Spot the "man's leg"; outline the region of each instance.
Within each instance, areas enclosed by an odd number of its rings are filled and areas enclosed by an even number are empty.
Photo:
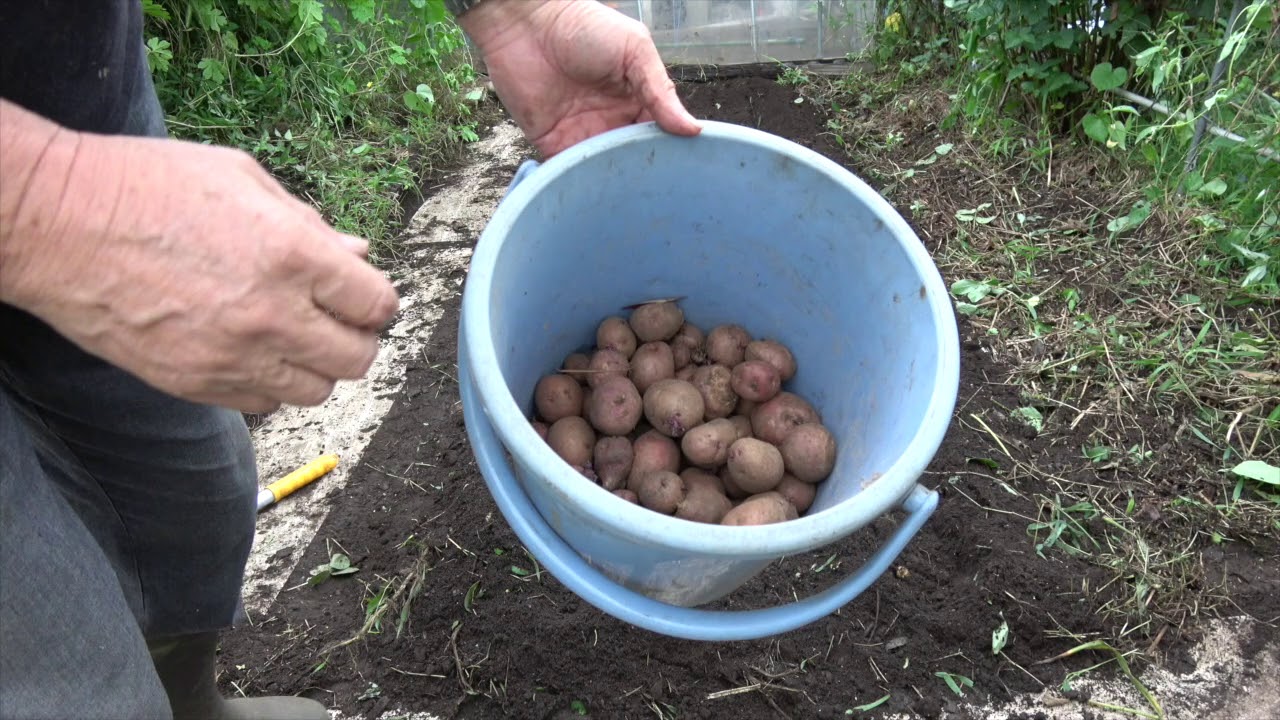
[[[0,385],[0,718],[114,718],[162,719],[170,716],[169,702],[149,656],[147,646],[117,580],[112,564],[87,528],[45,474],[25,430],[25,423],[18,417],[5,390]]]

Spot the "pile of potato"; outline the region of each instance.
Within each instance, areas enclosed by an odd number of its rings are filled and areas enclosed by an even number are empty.
[[[793,520],[808,511],[819,483],[830,475],[836,459],[836,441],[810,403],[783,388],[796,372],[796,360],[789,349],[777,341],[753,338],[746,329],[733,323],[715,327],[706,333],[686,321],[677,297],[628,307],[630,317],[610,316],[598,324],[593,352],[569,354],[558,371],[542,377],[535,387],[533,427],[555,452],[581,474],[622,498],[658,512],[697,522],[731,525],[758,525]]]

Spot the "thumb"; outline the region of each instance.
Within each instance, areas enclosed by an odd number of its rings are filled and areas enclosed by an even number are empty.
[[[682,104],[676,92],[675,85],[668,75],[660,56],[652,41],[645,39],[633,46],[632,62],[628,64],[627,79],[636,91],[643,107],[662,129],[673,134],[688,136],[697,135],[701,130],[701,126]]]
[[[364,239],[342,233],[338,233],[337,238],[339,245],[349,252],[361,258],[366,258],[368,254],[368,242]]]

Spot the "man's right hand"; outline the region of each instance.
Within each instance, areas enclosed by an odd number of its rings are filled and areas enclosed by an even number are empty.
[[[76,344],[175,396],[250,412],[268,411],[282,404],[315,405],[326,400],[338,380],[363,377],[377,354],[377,332],[397,312],[399,298],[386,278],[363,259],[366,243],[331,229],[314,210],[291,196],[245,152],[174,140],[92,135],[55,130],[23,173],[3,161],[6,180],[25,179],[5,192],[0,212],[0,299],[38,316]],[[48,123],[6,101],[0,111],[4,151],[21,149],[25,123]]]

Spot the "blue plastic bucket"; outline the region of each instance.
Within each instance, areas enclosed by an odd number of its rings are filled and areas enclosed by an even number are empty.
[[[954,314],[940,275],[918,238],[883,198],[838,164],[795,143],[746,127],[708,121],[700,137],[682,138],[663,133],[651,123],[614,130],[578,144],[542,164],[524,163],[477,244],[463,295],[458,349],[461,392],[469,440],[490,492],[520,540],[547,570],[583,599],[619,619],[664,635],[707,640],[749,639],[786,632],[824,617],[853,599],[880,576],[933,512],[939,497],[916,483],[947,430],[958,389],[958,342]],[[838,462],[805,517],[781,524],[742,528],[703,524],[665,516],[626,502],[581,477],[543,442],[530,425],[534,385],[573,351],[591,347],[598,321],[635,302],[680,295],[687,319],[706,330],[720,323],[740,323],[757,336],[779,339],[793,349],[800,368],[787,387],[812,402],[838,440]],[[781,606],[745,611],[715,611],[696,607],[729,595],[776,559],[828,546],[897,508],[907,513],[889,540],[865,565],[820,594]]]

